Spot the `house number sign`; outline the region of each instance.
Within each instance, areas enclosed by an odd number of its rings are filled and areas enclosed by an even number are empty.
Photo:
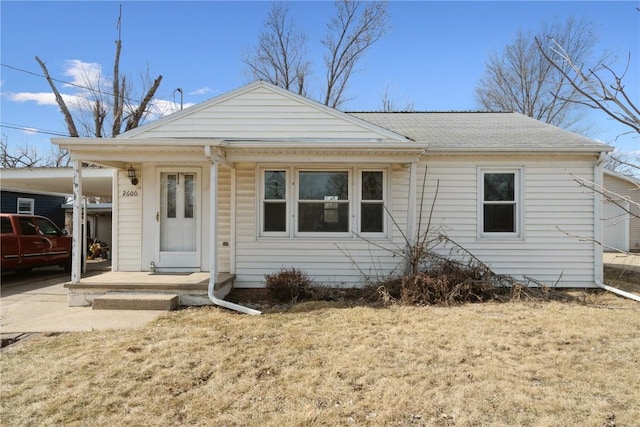
[[[137,197],[138,195],[138,191],[134,190],[123,190],[122,193],[122,197]]]

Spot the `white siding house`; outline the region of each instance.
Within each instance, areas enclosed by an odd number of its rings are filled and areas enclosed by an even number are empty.
[[[605,246],[605,251],[640,251],[640,182],[634,179],[605,169],[604,174],[604,189],[606,196],[603,205],[602,223],[603,233],[603,242]]]
[[[591,287],[602,278],[601,248],[589,241],[600,238],[600,197],[577,185],[575,176],[602,182],[601,158],[610,147],[514,113],[343,113],[264,82],[256,82],[110,139],[54,138],[53,142],[68,150],[80,175],[82,161],[110,167],[118,171],[114,186],[114,271],[148,271],[152,264],[159,272],[196,271],[235,274],[235,287],[263,287],[264,275],[291,266],[305,271],[317,281],[332,286],[357,286],[368,278],[388,275],[403,268],[399,254],[430,222],[431,232],[442,233],[500,273],[566,287]],[[437,248],[447,254],[448,247]]]

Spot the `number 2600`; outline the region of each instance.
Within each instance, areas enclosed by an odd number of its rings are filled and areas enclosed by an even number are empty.
[[[137,197],[138,195],[138,191],[132,190],[125,190],[123,191],[122,192],[122,197]]]

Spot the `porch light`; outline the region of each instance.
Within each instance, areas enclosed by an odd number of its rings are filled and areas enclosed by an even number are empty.
[[[128,169],[128,177],[130,180],[132,185],[137,185],[139,181],[138,180],[136,176],[136,172],[132,165],[130,165],[130,166]]]

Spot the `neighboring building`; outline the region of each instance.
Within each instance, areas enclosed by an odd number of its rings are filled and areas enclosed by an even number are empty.
[[[602,248],[591,241],[601,238],[599,195],[586,191],[575,182],[574,176],[602,183],[602,157],[611,147],[515,113],[343,113],[264,82],[256,82],[110,139],[56,138],[52,142],[71,152],[78,175],[84,162],[114,168],[112,269],[116,272],[148,272],[152,263],[158,272],[228,272],[235,275],[235,287],[263,287],[264,275],[291,266],[305,271],[317,281],[331,286],[352,286],[362,283],[362,273],[383,276],[398,270],[400,259],[395,254],[430,223],[432,230],[445,234],[498,273],[564,287],[592,287],[602,280]],[[78,178],[75,195],[80,197],[82,180]],[[449,249],[441,246],[436,249],[447,255]],[[76,269],[71,281],[80,282]]]
[[[2,188],[0,191],[0,213],[11,213],[37,215],[47,217],[61,229],[65,229],[65,214],[62,206],[66,200],[66,196],[58,194],[50,194],[38,192],[8,189]]]
[[[604,200],[602,217],[603,225],[603,242],[605,246],[604,251],[640,251],[640,181],[605,169],[604,174],[604,188],[606,193],[611,200]]]

